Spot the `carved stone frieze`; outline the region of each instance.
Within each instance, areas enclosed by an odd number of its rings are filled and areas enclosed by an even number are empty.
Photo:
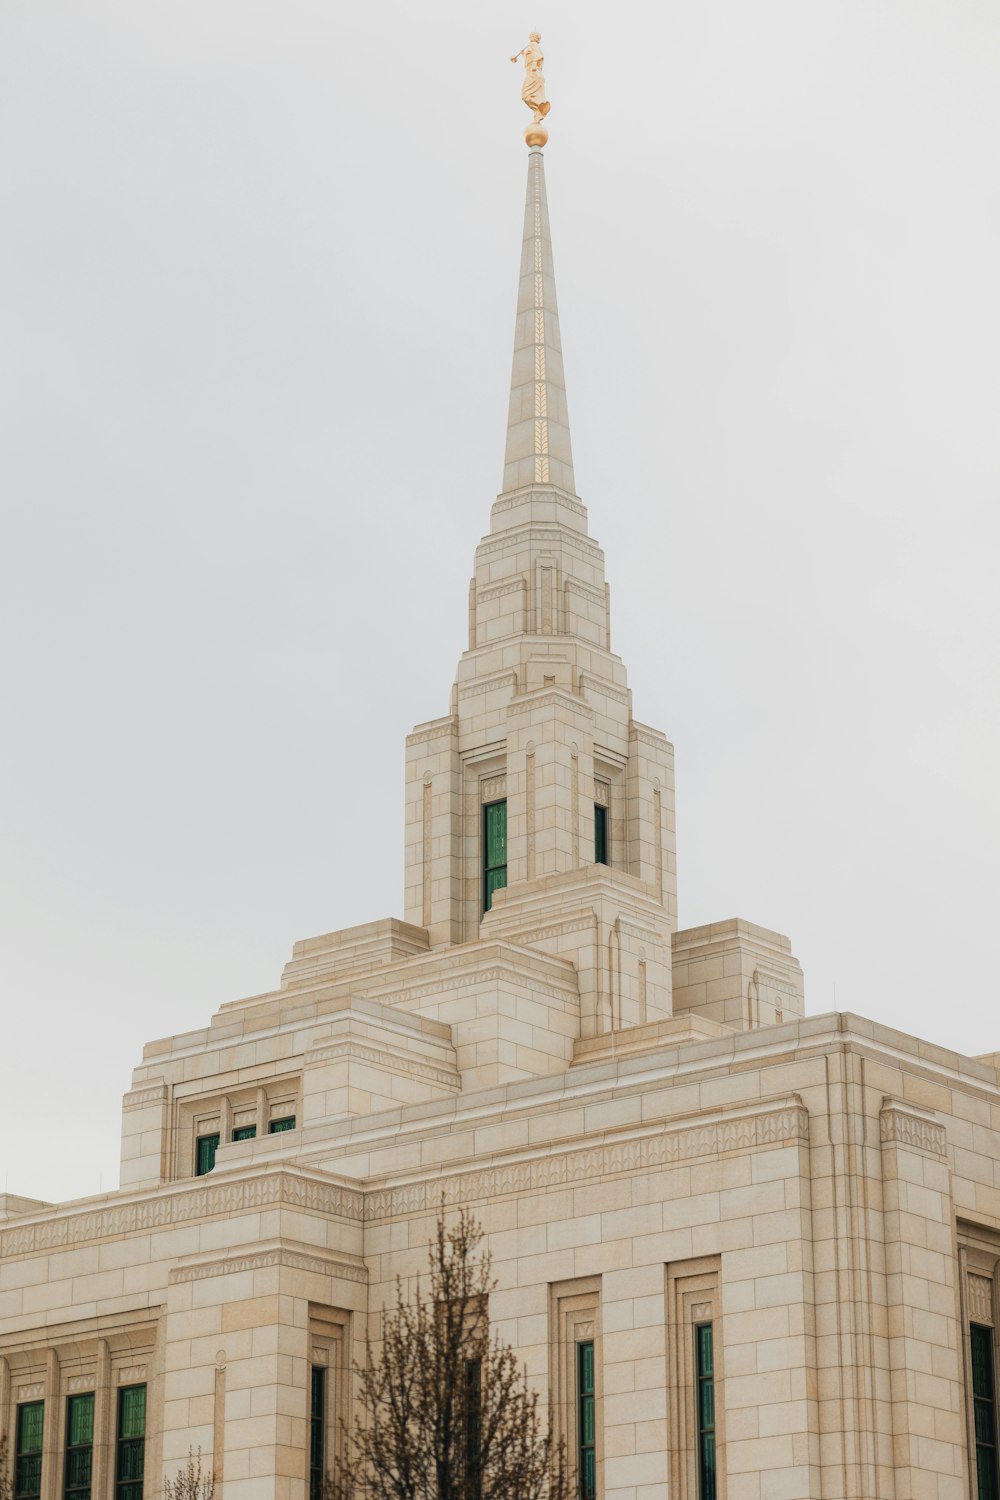
[[[271,1267],[285,1267],[348,1280],[361,1284],[367,1283],[367,1268],[360,1258],[289,1245],[271,1244],[254,1249],[206,1257],[193,1264],[183,1264],[173,1267],[169,1274],[169,1284],[178,1284],[249,1272]]]
[[[944,1126],[938,1122],[917,1114],[896,1101],[887,1098],[880,1114],[880,1134],[883,1143],[894,1143],[944,1158],[947,1150],[947,1135]]]
[[[623,1173],[631,1173],[703,1157],[786,1144],[808,1144],[809,1113],[801,1103],[791,1102],[770,1110],[674,1127],[597,1146],[527,1158],[521,1157],[489,1168],[369,1190],[365,1200],[365,1221],[435,1210],[443,1192],[447,1203],[458,1204],[566,1185]]]
[[[47,1217],[33,1224],[16,1225],[0,1230],[0,1258],[33,1253],[134,1233],[168,1228],[187,1222],[239,1213],[283,1203],[334,1216],[361,1219],[362,1193],[335,1183],[328,1184],[280,1170],[257,1176],[209,1185],[199,1178],[194,1185],[167,1192],[162,1189],[122,1204],[109,1203],[89,1212]]]
[[[396,1074],[405,1074],[435,1085],[459,1091],[461,1087],[461,1080],[458,1074],[408,1057],[387,1047],[375,1047],[347,1038],[309,1050],[306,1060],[306,1066],[338,1060],[355,1060],[367,1062]]]
[[[165,1082],[159,1083],[128,1092],[123,1097],[123,1109],[135,1109],[162,1102],[167,1098],[169,1090]]]

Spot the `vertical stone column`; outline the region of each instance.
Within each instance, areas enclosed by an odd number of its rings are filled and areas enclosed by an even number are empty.
[[[407,765],[405,855],[405,914],[407,922],[428,929],[431,947],[462,941],[462,787],[458,717],[450,717],[419,726],[407,739],[406,753]]]
[[[94,1496],[103,1496],[110,1491],[114,1435],[115,1413],[113,1409],[111,1382],[111,1358],[107,1339],[99,1338],[97,1342],[97,1353],[95,1379],[94,1441],[93,1453],[92,1492]]]
[[[676,844],[674,798],[674,761],[673,748],[664,734],[630,720],[629,727],[628,797],[628,872],[655,889],[671,920],[671,926],[676,928]]]
[[[41,1500],[58,1500],[60,1492],[61,1467],[59,1461],[62,1445],[62,1430],[64,1422],[60,1385],[60,1363],[57,1351],[50,1348],[46,1353],[45,1396],[45,1410],[43,1428],[43,1446],[41,1492]]]
[[[546,687],[513,700],[508,711],[508,886],[539,877],[566,872],[579,867],[581,846],[580,780],[590,784],[593,772],[593,711],[585,702],[559,687]]]
[[[887,1096],[879,1117],[884,1188],[885,1247],[891,1386],[895,1500],[920,1500],[931,1494],[938,1500],[966,1500],[962,1374],[962,1334],[955,1317],[958,1301],[953,1236],[953,1210],[945,1128],[933,1114]]]

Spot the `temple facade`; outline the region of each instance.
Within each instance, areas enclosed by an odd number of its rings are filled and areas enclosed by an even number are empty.
[[[996,1056],[970,1059],[850,1014],[805,1015],[802,972],[784,935],[741,918],[677,930],[673,750],[664,733],[636,719],[624,663],[614,654],[604,558],[576,492],[541,150],[530,148],[503,485],[475,555],[465,647],[446,714],[418,725],[406,741],[405,915],[298,941],[275,989],[223,1005],[202,1029],[149,1043],[123,1102],[120,1189],[63,1205],[0,1195],[0,1413],[16,1500],[154,1500],[195,1449],[217,1476],[216,1500],[314,1500],[353,1402],[351,1369],[396,1285],[423,1270],[440,1203],[468,1206],[482,1223],[498,1281],[488,1318],[553,1405],[589,1500],[999,1500],[996,1409],[1000,1190],[1000,1084]]]

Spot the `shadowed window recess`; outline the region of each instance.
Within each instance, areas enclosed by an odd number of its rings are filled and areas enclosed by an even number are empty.
[[[490,911],[494,892],[507,886],[507,801],[505,799],[485,805],[483,810],[483,911]]]

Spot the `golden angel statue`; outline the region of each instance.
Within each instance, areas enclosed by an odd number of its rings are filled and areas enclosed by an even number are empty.
[[[510,58],[513,63],[519,58],[524,57],[525,72],[521,96],[526,105],[533,111],[534,121],[537,123],[543,120],[550,110],[550,104],[545,98],[545,84],[542,71],[544,59],[540,44],[540,33],[531,32],[528,46]]]

